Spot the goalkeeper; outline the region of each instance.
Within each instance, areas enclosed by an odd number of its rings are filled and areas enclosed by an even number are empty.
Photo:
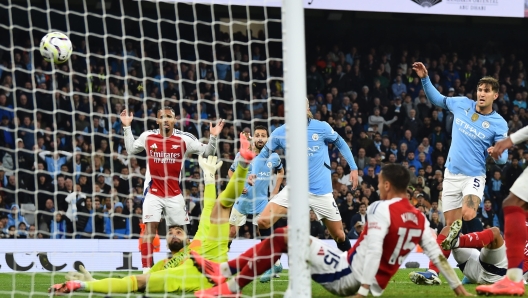
[[[240,161],[226,188],[219,196],[219,200],[215,200],[216,195],[215,172],[221,167],[222,162],[216,163],[217,157],[210,156],[206,159],[199,156],[199,164],[204,173],[205,190],[204,195],[204,204],[198,230],[193,240],[189,240],[185,231],[182,226],[170,226],[167,236],[167,245],[173,254],[173,258],[160,261],[154,265],[148,273],[139,275],[133,275],[122,278],[108,278],[95,281],[85,269],[81,267],[81,273],[70,273],[67,279],[76,279],[52,286],[48,291],[58,295],[78,291],[104,293],[126,293],[142,291],[146,293],[189,292],[210,288],[214,286],[208,280],[194,265],[189,256],[189,251],[195,251],[216,262],[224,262],[228,260],[229,220],[230,210],[236,198],[241,196],[248,170],[248,165],[255,155],[250,149],[250,144],[246,137],[241,133]]]

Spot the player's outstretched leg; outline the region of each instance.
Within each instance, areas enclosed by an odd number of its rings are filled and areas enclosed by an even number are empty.
[[[280,261],[280,257],[275,263],[272,268],[269,269],[261,276],[260,281],[261,283],[265,283],[270,282],[271,278],[274,277],[280,277],[277,275],[283,271],[283,267]]]
[[[491,285],[481,285],[476,288],[477,294],[482,295],[516,295],[520,296],[524,295],[525,290],[523,280],[524,247],[526,242],[526,229],[523,225],[520,229],[519,224],[527,221],[528,197],[524,191],[526,181],[520,178],[514,184],[511,189],[510,195],[504,200],[503,204],[504,218],[505,222],[504,229],[504,239],[507,244],[507,248],[506,253],[508,261],[508,270],[506,275],[503,279],[496,283]],[[522,198],[512,192],[525,194]],[[524,176],[525,171],[521,177]]]
[[[195,258],[195,263],[207,276],[207,272],[215,274],[207,277],[209,278],[219,280],[227,278],[239,272],[238,276],[226,282],[207,290],[203,290],[195,292],[195,297],[238,297],[243,287],[250,283],[257,276],[263,273],[272,266],[275,261],[280,258],[281,254],[287,252],[287,228],[280,228],[275,230],[273,236],[265,240],[253,247],[249,249],[237,258],[225,263],[215,264],[202,259]],[[192,257],[197,257],[193,253]]]
[[[441,244],[442,249],[446,250],[450,250],[455,247],[456,242],[458,242],[458,241],[462,227],[462,220],[458,219],[460,220],[455,220],[451,225],[449,229],[449,233],[448,234]]]
[[[432,270],[425,271],[414,271],[409,273],[409,277],[412,282],[418,285],[440,285],[441,281],[436,272]],[[449,227],[444,227],[440,234],[438,236],[437,241],[438,238],[445,239],[450,235],[454,238],[459,235],[460,230],[462,225],[462,220],[457,220]]]
[[[78,291],[104,293],[129,293],[138,291],[138,285],[143,288],[146,283],[146,275],[139,276],[140,282],[138,284],[138,277],[133,275],[122,278],[112,278],[90,281],[67,281],[61,284],[56,284],[49,288],[48,292],[56,296],[57,296]]]

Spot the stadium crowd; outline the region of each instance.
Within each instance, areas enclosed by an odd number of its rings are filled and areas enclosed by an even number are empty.
[[[149,129],[156,129],[155,114],[161,106],[173,106],[179,120],[177,128],[191,133],[204,142],[209,138],[208,123],[221,117],[227,121],[219,139],[218,154],[224,162],[219,174],[222,188],[227,180],[227,173],[236,153],[235,136],[254,125],[264,124],[272,131],[283,123],[284,111],[283,99],[282,64],[279,58],[266,56],[265,43],[251,43],[241,34],[235,34],[237,40],[233,47],[218,47],[214,63],[178,63],[175,59],[162,62],[146,59],[158,48],[152,47],[142,52],[135,42],[127,41],[125,48],[110,43],[108,56],[102,56],[104,48],[77,42],[70,62],[54,68],[35,51],[25,50],[30,40],[19,40],[13,55],[5,51],[0,60],[0,238],[137,238],[140,232],[145,164],[145,155],[129,156],[125,147],[119,114],[125,107],[134,112],[133,132],[136,136]],[[484,76],[493,76],[501,82],[500,93],[493,108],[506,119],[511,133],[528,124],[526,111],[528,94],[527,72],[522,61],[512,53],[448,51],[429,55],[416,46],[394,51],[391,47],[350,47],[319,45],[307,51],[307,85],[309,108],[316,119],[327,121],[346,141],[352,150],[359,169],[361,186],[354,190],[350,188],[349,167],[336,148],[329,144],[334,197],[350,239],[357,239],[363,228],[367,206],[379,199],[377,192],[378,174],[384,163],[400,163],[408,168],[412,178],[407,192],[412,204],[428,215],[432,227],[439,233],[444,224],[441,199],[442,183],[452,127],[452,116],[448,111],[432,106],[425,96],[420,81],[410,67],[414,61],[423,61],[427,66],[433,83],[443,95],[474,97],[478,80]],[[489,162],[485,196],[478,213],[484,227],[501,226],[501,203],[510,187],[528,164],[528,146],[511,149],[507,165],[501,168]],[[199,168],[194,156],[185,163],[185,179],[182,183],[193,221],[190,228],[191,235],[199,220],[202,187]],[[311,234],[322,239],[332,239],[327,231],[311,212]],[[253,226],[249,222],[239,234],[243,238],[254,238]],[[251,39],[263,41],[261,33]],[[90,55],[88,48],[95,50],[98,55]]]

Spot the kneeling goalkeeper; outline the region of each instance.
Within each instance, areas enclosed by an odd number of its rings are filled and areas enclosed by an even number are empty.
[[[199,158],[199,164],[204,174],[205,189],[204,194],[204,204],[197,233],[191,242],[182,226],[170,226],[167,236],[167,245],[174,257],[163,260],[155,264],[148,273],[139,275],[132,275],[122,278],[108,278],[100,280],[94,280],[89,273],[81,268],[82,273],[74,273],[69,276],[80,280],[73,280],[54,285],[48,290],[56,295],[78,291],[102,293],[125,293],[136,292],[155,293],[178,292],[192,292],[202,289],[212,288],[213,284],[195,267],[189,256],[190,251],[194,251],[218,263],[228,261],[229,219],[231,208],[236,198],[240,196],[243,190],[249,164],[255,155],[250,149],[250,143],[242,133],[240,154],[244,161],[241,159],[225,190],[216,199],[215,173],[221,166],[223,162],[217,162],[217,157]]]

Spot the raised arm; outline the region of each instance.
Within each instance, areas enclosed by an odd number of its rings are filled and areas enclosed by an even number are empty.
[[[125,143],[125,147],[129,155],[130,154],[136,154],[142,152],[145,148],[145,141],[147,134],[146,132],[142,133],[138,139],[136,140],[133,135],[131,128],[131,124],[133,119],[133,114],[131,111],[128,115],[127,110],[123,110],[120,115],[121,122],[123,126],[124,138]]]
[[[68,160],[72,158],[73,157],[73,153],[66,151],[61,150],[60,152],[59,150],[59,153],[65,156]]]
[[[47,155],[50,155],[51,153],[51,152],[47,150],[42,150],[44,151],[40,151],[38,154],[41,159],[45,160]]]
[[[423,87],[425,93],[427,98],[436,106],[440,107],[444,109],[448,109],[446,102],[447,97],[443,96],[432,84],[429,78],[427,69],[424,64],[420,62],[413,63],[413,69],[421,79]]]
[[[210,132],[210,137],[209,141],[207,145],[205,145],[199,141],[192,135],[188,133],[182,133],[193,140],[187,143],[188,148],[187,153],[191,154],[202,155],[205,157],[211,156],[216,154],[217,142],[217,137],[221,132],[223,128],[224,124],[224,120],[220,119],[215,127],[211,121],[209,130]]]

